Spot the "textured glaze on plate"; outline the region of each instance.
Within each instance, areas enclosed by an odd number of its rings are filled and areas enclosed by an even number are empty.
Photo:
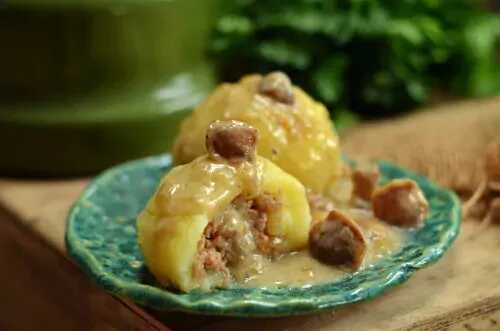
[[[155,190],[160,178],[171,166],[170,156],[159,156],[127,163],[109,170],[94,180],[75,204],[69,216],[66,238],[69,253],[98,284],[113,294],[129,298],[140,304],[159,310],[173,310],[216,315],[245,316],[277,316],[303,314],[331,308],[377,296],[387,289],[405,281],[417,270],[439,259],[456,237],[460,227],[460,202],[454,194],[433,184],[424,178],[385,162],[379,163],[383,182],[395,178],[408,177],[416,180],[424,192],[431,206],[425,226],[416,230],[408,230],[408,239],[400,251],[381,260],[372,266],[333,282],[305,287],[277,288],[239,288],[213,291],[206,293],[197,291],[181,294],[160,288],[146,269],[136,238],[135,219]]]

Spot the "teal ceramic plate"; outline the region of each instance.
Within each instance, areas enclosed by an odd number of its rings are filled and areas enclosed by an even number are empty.
[[[239,316],[277,316],[303,314],[332,308],[377,296],[387,289],[405,281],[417,270],[439,259],[452,243],[458,234],[460,223],[460,204],[458,198],[452,193],[435,185],[425,178],[386,162],[380,162],[383,182],[394,178],[409,177],[415,179],[423,190],[430,204],[430,211],[424,227],[408,232],[406,243],[400,251],[380,261],[371,267],[334,282],[308,287],[283,288],[227,289],[205,293],[196,291],[186,294],[176,293],[159,287],[147,270],[136,240],[135,218],[155,190],[160,178],[171,166],[171,158],[167,155],[130,162],[106,171],[92,182],[70,212],[66,237],[69,253],[86,272],[103,288],[115,295],[129,298],[140,304],[159,310],[171,310],[205,314]]]

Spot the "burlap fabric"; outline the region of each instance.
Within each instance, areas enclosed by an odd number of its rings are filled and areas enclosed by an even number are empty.
[[[500,96],[492,99],[461,102],[446,104],[422,110],[401,118],[363,124],[345,133],[342,138],[343,149],[346,154],[355,159],[361,157],[389,160],[425,175],[442,185],[456,191],[464,197],[470,196],[479,184],[483,176],[483,158],[486,147],[491,141],[500,140]]]

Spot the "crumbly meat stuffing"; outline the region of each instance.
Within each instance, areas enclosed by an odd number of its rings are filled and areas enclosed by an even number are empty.
[[[235,266],[247,256],[253,254],[257,251],[261,254],[268,256],[272,256],[275,252],[273,245],[273,238],[267,234],[265,230],[267,225],[269,214],[279,209],[281,205],[277,199],[268,194],[263,194],[252,200],[247,200],[241,196],[236,198],[232,203],[231,208],[229,208],[220,215],[212,220],[205,229],[203,238],[200,242],[198,248],[199,252],[194,267],[194,273],[195,277],[202,277],[208,272],[222,272],[226,281],[230,282],[230,273],[228,267]]]
[[[222,273],[224,277],[225,282],[228,283],[230,282],[230,276],[229,271],[227,268],[223,253],[216,248],[212,243],[212,242],[204,237],[198,244],[198,256],[194,264],[193,269],[193,273],[196,278],[201,278],[205,276],[207,271],[218,272]]]

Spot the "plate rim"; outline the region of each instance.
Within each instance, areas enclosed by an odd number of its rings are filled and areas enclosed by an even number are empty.
[[[141,305],[161,311],[177,311],[197,314],[242,317],[270,317],[300,315],[333,309],[340,306],[376,297],[391,288],[404,282],[412,276],[414,272],[439,260],[456,239],[460,231],[461,217],[461,202],[455,193],[439,186],[424,176],[386,161],[377,161],[380,167],[394,169],[403,173],[408,177],[417,178],[434,190],[445,194],[452,204],[450,211],[450,228],[445,237],[430,254],[417,259],[404,262],[398,270],[393,270],[389,275],[389,281],[379,282],[377,286],[369,287],[361,291],[357,295],[347,299],[324,303],[320,305],[310,300],[295,300],[278,303],[271,303],[260,300],[241,300],[236,303],[217,304],[209,299],[200,299],[196,301],[186,300],[181,293],[177,293],[153,286],[130,281],[125,281],[105,271],[90,250],[83,245],[75,229],[75,219],[88,197],[98,189],[100,183],[114,177],[117,172],[122,172],[135,167],[145,165],[149,167],[167,167],[172,165],[172,156],[167,153],[126,162],[112,167],[98,175],[89,183],[80,196],[73,204],[68,214],[65,241],[68,254],[93,281],[108,292],[116,296],[128,298]],[[331,282],[314,286],[326,286],[336,283]],[[227,289],[219,291],[236,291],[239,289]]]

